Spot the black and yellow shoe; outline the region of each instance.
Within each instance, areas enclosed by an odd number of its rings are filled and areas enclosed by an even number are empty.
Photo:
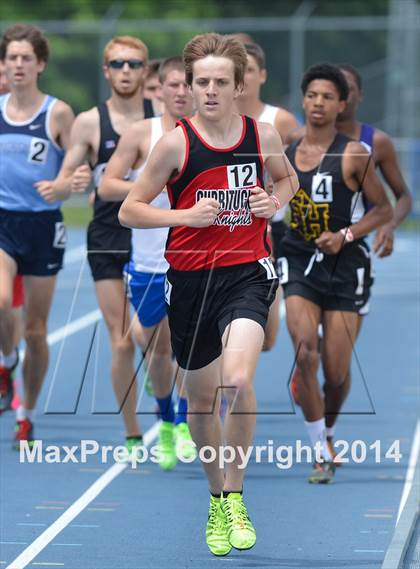
[[[230,553],[232,546],[229,541],[227,532],[226,519],[225,515],[221,508],[221,499],[211,496],[206,531],[206,543],[211,553],[216,556],[224,556]]]
[[[224,513],[226,517],[227,534],[232,547],[239,550],[244,550],[252,548],[256,542],[256,532],[249,516],[241,494],[237,492],[230,492],[226,498],[221,498],[221,509]]]
[[[313,466],[313,470],[308,478],[308,482],[312,484],[328,484],[332,482],[334,477],[335,471],[335,464],[331,461],[323,461],[321,462],[315,462]]]

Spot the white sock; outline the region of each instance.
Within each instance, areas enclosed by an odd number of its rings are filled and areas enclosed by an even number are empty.
[[[13,367],[17,362],[17,358],[18,358],[17,354],[15,350],[14,350],[8,355],[3,354],[3,366],[9,369]]]
[[[329,437],[333,438],[335,434],[335,425],[331,426],[333,427],[326,427],[326,436]]]
[[[331,462],[332,458],[328,449],[326,439],[326,433],[325,418],[321,419],[316,421],[310,422],[305,421],[311,443],[313,448],[315,449],[317,444],[318,444],[321,452],[321,456],[326,460]]]
[[[19,421],[23,421],[24,419],[28,419],[32,422],[35,415],[35,409],[30,410],[26,409],[23,405],[21,405],[17,408],[16,413],[16,420]]]
[[[23,421],[25,418],[25,411],[23,405],[19,405],[19,406],[16,411],[16,420],[19,421]]]
[[[29,409],[24,408],[24,413],[26,418],[30,420],[32,423],[35,413],[35,409],[27,410]]]

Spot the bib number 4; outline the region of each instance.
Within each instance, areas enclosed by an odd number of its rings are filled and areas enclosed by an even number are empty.
[[[318,173],[313,176],[312,181],[312,200],[317,203],[329,203],[333,201],[333,183],[332,185],[333,179],[331,175],[320,173]]]

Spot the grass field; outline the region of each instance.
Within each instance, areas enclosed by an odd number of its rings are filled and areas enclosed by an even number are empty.
[[[91,207],[87,206],[79,207],[81,206],[66,206],[62,208],[64,219],[67,226],[74,227],[80,227],[85,226],[89,223],[92,218],[92,213],[93,211]]]

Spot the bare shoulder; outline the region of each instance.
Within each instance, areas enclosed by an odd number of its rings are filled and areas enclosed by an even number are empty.
[[[344,151],[344,154],[348,156],[368,156],[371,154],[370,153],[364,145],[357,141],[350,140],[347,144]]]
[[[52,117],[59,120],[69,118],[73,118],[74,114],[72,109],[70,105],[61,100],[57,100],[53,106],[51,111]]]
[[[375,128],[374,133],[374,142],[375,146],[377,144],[392,143],[391,137],[386,133],[383,131],[379,129]]]
[[[298,122],[293,114],[284,108],[278,107],[274,122],[274,125],[284,140],[286,139],[289,132],[298,127]]]
[[[285,144],[289,145],[296,141],[301,139],[305,134],[305,128],[304,126],[293,129],[289,132],[285,140]]]
[[[366,147],[359,142],[351,140],[347,144],[343,153],[343,165],[344,171],[349,175],[361,174],[365,175],[370,164],[372,156]]]
[[[151,129],[152,119],[143,119],[135,122],[126,130],[124,132],[121,137],[126,142],[130,142],[139,146],[141,146],[141,142],[144,138],[148,139]]]
[[[395,147],[393,142],[391,138],[388,134],[381,130],[375,128],[374,134],[373,143],[375,158],[376,162],[380,162],[385,159],[395,154]]]
[[[182,169],[185,159],[187,148],[186,140],[183,132],[181,128],[177,128],[165,133],[156,144],[147,162],[147,164],[151,169],[160,173],[164,171],[172,172],[177,170],[179,171]]]
[[[298,122],[295,116],[289,111],[279,106],[276,114],[275,121],[276,126],[285,124],[283,125],[292,126],[290,127],[295,128],[298,126]]]
[[[97,107],[93,107],[87,111],[81,112],[76,118],[74,122],[73,129],[73,133],[77,134],[77,138],[81,141],[86,142],[91,142],[98,135],[99,131],[99,126],[100,122],[99,117],[99,113]]]
[[[185,150],[186,144],[186,140],[183,132],[180,127],[176,127],[176,128],[164,134],[159,141],[161,147],[169,151],[178,153]]]
[[[94,107],[86,111],[84,111],[77,115],[76,120],[78,126],[86,128],[90,128],[99,126],[99,112],[97,107]]]
[[[272,125],[268,123],[256,121],[258,132],[261,144],[272,144],[276,142],[281,142],[281,138],[279,133],[277,129]]]
[[[129,127],[126,132],[130,132],[132,134],[142,134],[150,129],[152,124],[153,118],[149,118],[147,119],[142,119],[135,122]]]

